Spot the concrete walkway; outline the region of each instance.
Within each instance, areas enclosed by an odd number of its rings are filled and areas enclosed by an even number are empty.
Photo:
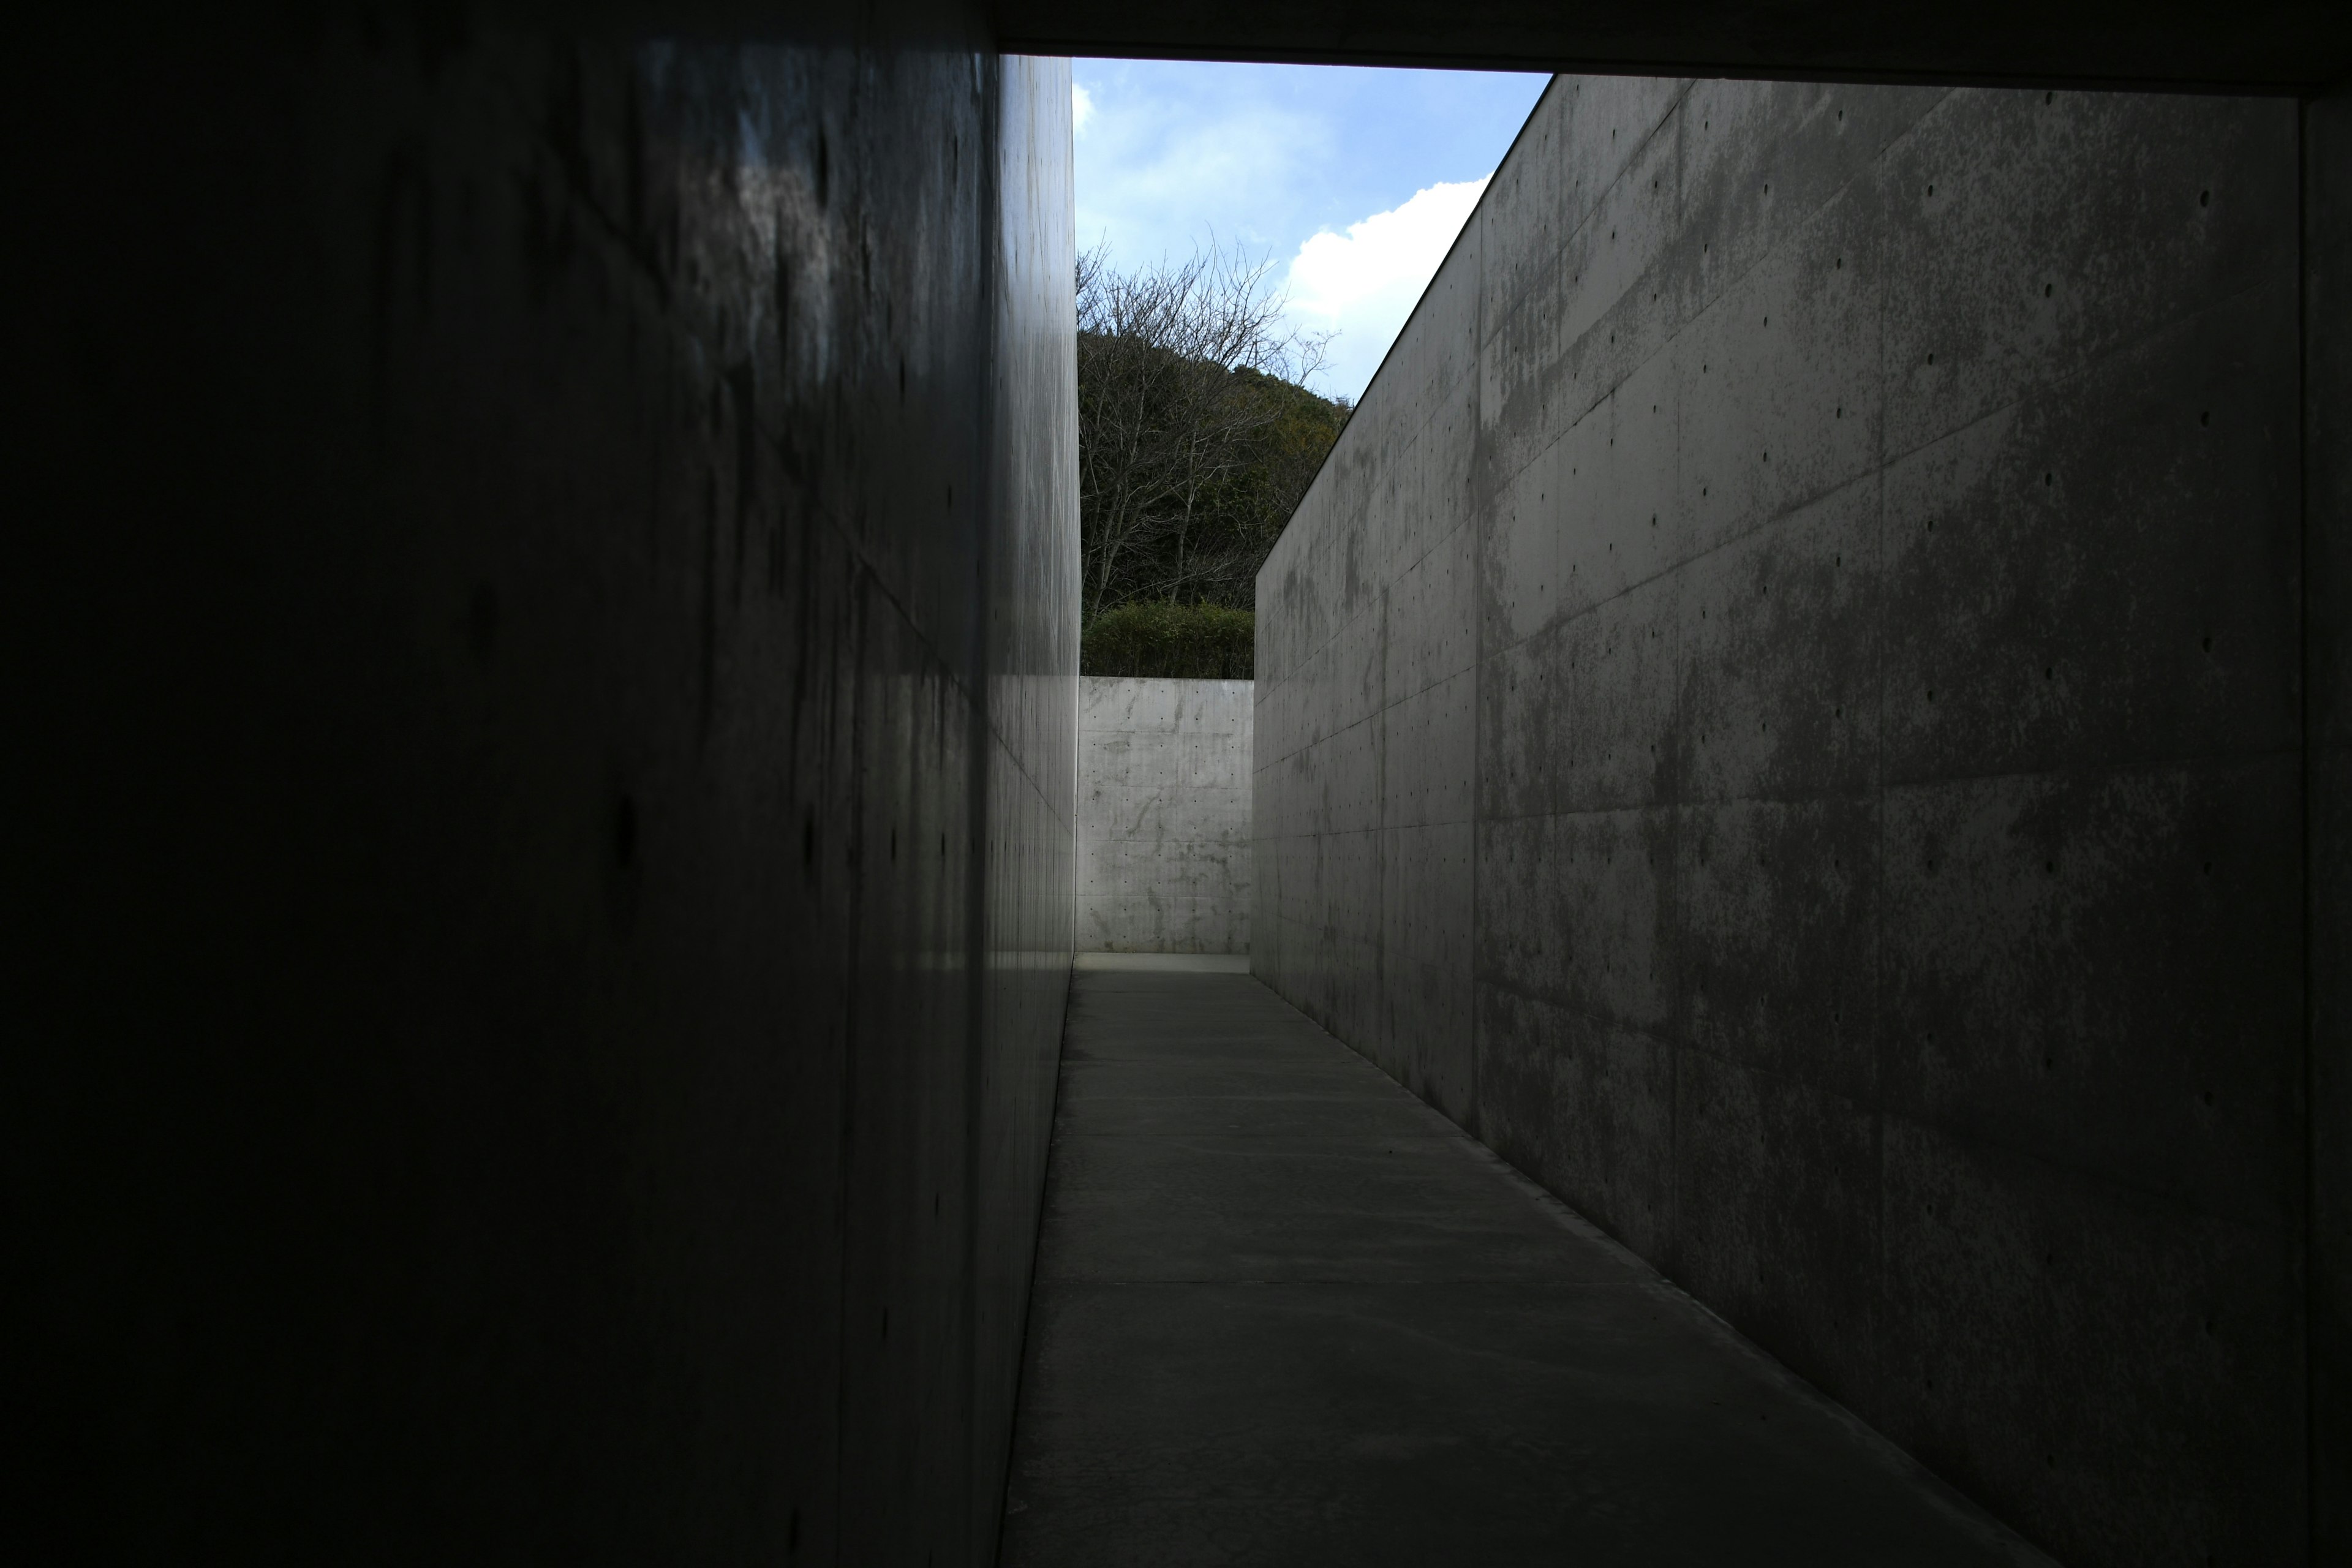
[[[1075,978],[1003,1543],[1011,1568],[1168,1564],[1986,1564],[2044,1561],[1245,974],[1087,968]]]

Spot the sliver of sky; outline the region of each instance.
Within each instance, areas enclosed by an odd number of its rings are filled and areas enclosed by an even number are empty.
[[[1286,287],[1294,327],[1337,332],[1317,390],[1359,398],[1549,80],[1544,75],[1353,68],[1078,59],[1073,62],[1077,235],[1082,248],[1108,240],[1114,269],[1185,257],[1213,243],[1273,262],[1273,279]]]

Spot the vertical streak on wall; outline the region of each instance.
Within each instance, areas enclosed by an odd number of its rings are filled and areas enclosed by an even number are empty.
[[[1251,837],[1253,684],[1249,681],[1085,677],[1081,681],[1079,755],[1078,944],[1082,951],[1234,953],[1249,952],[1254,856]]]
[[[2276,101],[1560,78],[1531,119],[1259,579],[1258,973],[1833,1394],[2069,1562],[2287,1561],[2305,1548],[2304,924],[2303,793],[2295,110]],[[1460,821],[1468,853],[1412,857]]]
[[[2313,1562],[2352,1560],[2352,93],[2340,89],[2305,107],[2305,497],[2308,857],[2310,1020],[2310,1341]]]
[[[23,162],[14,216],[46,237],[7,304],[16,374],[42,390],[8,457],[19,555],[0,579],[8,662],[2,902],[12,1040],[0,1097],[14,1212],[5,1407],[39,1465],[14,1522],[32,1554],[134,1560],[983,1563],[992,1552],[1068,960],[1076,623],[1068,98],[1066,67],[995,58],[976,10],[884,3],[824,36],[743,47],[514,30],[463,7],[331,7],[291,22],[77,15],[8,54],[5,99]]]
[[[971,1433],[973,1561],[992,1557],[1003,1518],[1004,1479],[1042,1196],[1046,1144],[1037,1130],[1050,1126],[1073,941],[1076,770],[1078,580],[1074,212],[1070,67],[1066,60],[1009,57],[1003,61],[994,386],[997,521],[986,582],[989,625],[985,942],[981,955],[988,1008],[979,1039],[987,1046],[973,1094],[976,1221],[968,1287],[977,1294],[968,1326],[980,1352]]]

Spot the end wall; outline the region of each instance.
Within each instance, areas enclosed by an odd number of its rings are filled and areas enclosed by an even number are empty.
[[[1560,78],[1534,114],[1258,581],[1257,973],[1805,1374],[2070,1563],[2300,1562],[2306,1537],[2305,984],[2297,110],[2283,101]]]
[[[1063,63],[998,59],[970,9],[878,5],[848,35],[740,47],[512,31],[466,7],[305,9],[299,19],[108,20],[21,39],[5,65],[19,225],[42,237],[9,298],[13,367],[37,389],[11,443],[7,600],[5,1142],[13,1197],[5,1405],[29,1464],[13,1532],[40,1560],[986,1563],[992,1554],[1069,957],[1076,611],[1069,87]]]
[[[1249,952],[1253,862],[1251,795],[1253,682],[1084,677],[1080,681],[1077,944],[1081,951],[1237,953]]]

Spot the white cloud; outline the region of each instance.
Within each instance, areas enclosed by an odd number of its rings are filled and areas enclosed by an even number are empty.
[[[1095,115],[1095,106],[1091,93],[1086,87],[1074,82],[1072,88],[1073,128],[1074,133],[1082,133]]]
[[[1413,309],[1486,186],[1490,175],[1474,181],[1436,184],[1421,190],[1399,206],[1349,225],[1344,234],[1325,230],[1306,240],[1292,261],[1287,274],[1288,309],[1295,321],[1310,330],[1337,330],[1324,379],[1339,390],[1360,394]]]

